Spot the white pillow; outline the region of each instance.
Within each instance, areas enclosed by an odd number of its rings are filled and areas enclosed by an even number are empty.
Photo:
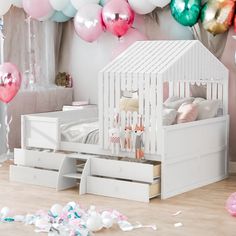
[[[162,118],[163,120],[163,125],[166,126],[174,124],[176,119],[177,113],[177,111],[175,109],[163,108]]]
[[[199,104],[201,102],[206,100],[206,99],[199,97],[198,97],[194,99],[193,104]]]
[[[197,119],[200,120],[212,118],[217,116],[218,109],[221,107],[221,101],[217,100],[205,100],[198,103],[197,102],[198,110],[198,115]]]
[[[178,97],[173,96],[175,97],[171,97],[166,100],[164,104],[165,107],[170,109],[174,109],[178,110],[180,106],[184,103],[191,103],[195,100],[194,99],[193,97],[182,98]]]

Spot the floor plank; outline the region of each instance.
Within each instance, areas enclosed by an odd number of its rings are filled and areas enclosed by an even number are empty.
[[[169,236],[193,236],[197,235],[208,236],[236,236],[236,218],[231,217],[226,211],[224,207],[226,199],[231,193],[236,191],[236,176],[232,176],[228,179],[181,195],[167,200],[162,201],[158,199],[152,200],[150,204],[136,202],[98,196],[90,195],[79,196],[77,189],[58,192],[52,189],[34,186],[17,183],[9,182],[8,177],[9,166],[6,165],[0,168],[0,207],[7,206],[12,209],[18,214],[33,213],[40,209],[48,209],[53,204],[58,203],[63,205],[70,201],[74,201],[78,202],[82,205],[87,207],[92,204],[97,206],[101,209],[107,209],[114,208],[128,216],[130,222],[135,223],[137,220],[144,224],[155,224],[159,227],[157,231],[153,231],[149,229],[140,229],[129,232],[121,232],[118,228],[102,231],[96,234],[100,236],[138,236],[148,235]],[[18,236],[28,236],[39,235],[34,232],[34,228],[30,226],[26,226],[16,223],[5,223],[0,225],[0,235],[9,236],[17,235]],[[173,224],[181,221],[184,227],[175,228]],[[172,214],[181,210],[182,214],[174,217]]]

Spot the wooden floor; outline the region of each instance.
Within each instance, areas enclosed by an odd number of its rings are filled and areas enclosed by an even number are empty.
[[[0,168],[0,207],[7,206],[12,209],[18,214],[34,213],[38,209],[48,209],[54,203],[64,204],[70,201],[74,201],[78,202],[84,206],[95,205],[102,209],[114,208],[127,215],[130,222],[135,223],[137,220],[144,224],[156,224],[158,228],[157,232],[150,229],[140,229],[129,232],[121,232],[117,227],[110,230],[105,230],[95,235],[102,236],[143,236],[147,235],[168,236],[223,236],[236,236],[236,218],[231,217],[224,208],[225,202],[229,194],[236,191],[236,175],[224,181],[210,185],[206,187],[163,201],[157,199],[148,204],[122,200],[91,195],[79,196],[76,190],[57,192],[53,189],[8,182],[8,165],[5,166]],[[26,226],[19,223],[0,224],[0,236],[25,236],[42,235],[34,233],[34,228],[30,226]],[[174,223],[182,222],[183,227],[175,228]],[[174,217],[172,214],[178,211],[182,211],[181,215]]]

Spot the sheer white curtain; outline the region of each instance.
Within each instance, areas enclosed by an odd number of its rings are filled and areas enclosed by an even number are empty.
[[[59,52],[62,33],[62,25],[49,21],[44,22],[40,22],[35,20],[31,20],[32,44],[32,49],[35,56],[34,58],[36,73],[36,80],[37,84],[45,86],[48,85],[52,85],[54,82],[55,74],[57,67],[58,61],[57,61]],[[28,44],[29,38],[27,20],[27,16],[22,9],[16,8],[12,8],[9,12],[4,18],[5,34],[6,37],[5,42],[5,61],[10,61],[16,64],[23,73],[29,69],[29,59]]]
[[[34,51],[34,60],[36,72],[36,82],[39,89],[45,89],[54,85],[55,74],[58,72],[58,63],[61,45],[62,31],[62,24],[58,24],[50,21],[44,22],[40,22],[32,20],[31,26],[32,30],[32,41],[33,43],[32,48]],[[29,38],[27,20],[27,16],[23,10],[15,7],[12,7],[8,13],[4,17],[4,27],[5,43],[4,48],[5,62],[10,62],[17,65],[23,76],[23,84],[21,89],[25,88],[24,84],[27,84],[26,71],[29,70],[29,48],[28,46]],[[6,133],[4,122],[5,113],[4,104],[0,103],[0,123],[2,126],[0,129],[0,154],[6,151],[5,139]]]

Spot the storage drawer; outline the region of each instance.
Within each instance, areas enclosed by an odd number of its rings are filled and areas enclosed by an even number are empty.
[[[98,177],[88,176],[87,179],[87,193],[101,195],[111,197],[121,198],[126,199],[145,202],[149,202],[150,198],[156,197],[156,196],[160,195],[161,190],[160,188],[160,184],[159,180],[152,184],[139,183],[130,181],[125,181],[113,179]]]
[[[42,151],[38,151],[22,149],[15,149],[14,152],[14,162],[16,165],[20,165],[32,167],[36,167],[50,169],[59,170],[63,161],[66,156],[66,154],[62,153],[46,152]]]
[[[58,172],[56,171],[43,170],[34,168],[17,166],[11,165],[10,168],[10,180],[13,181],[30,184],[36,185],[49,187],[51,188],[55,188],[57,187],[58,177]]]
[[[155,178],[160,177],[161,173],[161,166],[160,162],[149,162],[151,161],[143,162],[136,162],[133,160],[118,160],[99,158],[91,158],[91,175],[110,177],[122,179],[134,180],[144,182],[152,183]]]

